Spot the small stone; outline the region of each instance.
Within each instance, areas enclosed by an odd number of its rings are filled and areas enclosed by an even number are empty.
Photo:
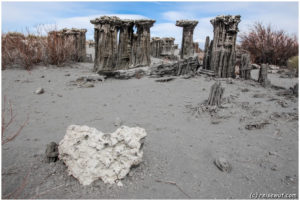
[[[278,169],[277,166],[278,165],[273,165],[270,169],[274,171],[276,171]]]
[[[63,95],[59,94],[56,95],[59,97],[63,97]]]
[[[272,155],[277,156],[279,155],[275,152],[271,152],[270,150],[269,155]]]
[[[69,72],[68,74],[63,75],[65,76],[70,76]]]
[[[214,160],[214,164],[218,167],[218,169],[224,172],[228,172],[227,173],[231,172],[232,168],[229,162],[224,158],[220,157],[220,158]]]
[[[254,93],[253,98],[263,98],[267,95],[265,94],[255,94]]]
[[[81,87],[86,88],[90,88],[94,87],[94,84],[90,83],[86,83],[82,85],[81,86]]]
[[[216,119],[212,119],[211,122],[211,124],[218,124],[222,121]]]
[[[267,124],[271,124],[266,120],[265,121],[257,122],[250,123],[245,126],[246,129],[249,130],[260,129],[264,128]]]
[[[117,186],[122,187],[123,187],[123,185],[121,181],[118,181],[117,184]]]
[[[285,177],[283,180],[282,178],[282,182],[286,184],[287,185],[295,184],[297,180],[296,177],[296,175],[292,176],[294,177],[290,176],[285,176]]]
[[[226,81],[227,84],[233,84],[233,80],[230,78],[229,77]]]
[[[43,76],[42,74],[41,78],[45,78],[44,74]]]
[[[244,92],[248,92],[250,90],[246,88],[245,88],[240,91]]]
[[[122,120],[118,117],[115,119],[114,126],[119,127],[123,124]]]
[[[47,161],[48,163],[52,162],[56,162],[58,158],[58,146],[55,142],[51,142],[51,143],[47,145],[46,152],[45,151]]]
[[[288,106],[288,104],[284,101],[280,100],[276,102],[282,107],[285,108],[289,107]]]
[[[175,79],[174,77],[169,77],[167,78],[162,78],[154,80],[157,82],[167,82],[171,81]]]
[[[44,89],[43,88],[39,88],[34,92],[37,94],[43,94],[44,93]]]

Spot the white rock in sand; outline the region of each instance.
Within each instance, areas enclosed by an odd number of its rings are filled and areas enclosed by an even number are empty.
[[[44,89],[43,88],[39,88],[34,92],[37,94],[43,94],[44,93]]]
[[[59,158],[64,161],[64,162],[68,168],[68,173],[78,179],[81,184],[88,185],[100,178],[106,183],[112,184],[117,182],[128,174],[132,165],[138,165],[142,160],[143,153],[142,149],[143,139],[147,136],[145,129],[138,127],[132,127],[122,126],[112,133],[106,134],[99,131],[95,128],[87,127],[89,126],[70,125],[67,129],[66,134],[59,144],[58,148],[59,152]]]

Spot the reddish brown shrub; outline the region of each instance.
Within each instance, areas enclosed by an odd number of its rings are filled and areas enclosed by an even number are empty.
[[[9,33],[5,34],[2,34],[2,70],[10,66],[20,67],[29,70],[33,67],[32,66],[41,62],[47,63],[46,44],[46,38],[44,37],[31,35],[25,36],[20,33]]]
[[[263,63],[267,63],[277,65],[286,65],[287,61],[289,58],[298,54],[298,41],[296,36],[291,37],[282,30],[277,31],[273,30],[271,26],[269,25],[266,27],[261,23],[256,22],[250,30],[250,32],[246,34],[241,34],[241,44],[242,48],[250,52],[252,61],[259,64]]]
[[[67,62],[74,61],[74,55],[76,55],[76,48],[74,40],[71,38],[67,40],[62,36],[60,32],[52,31],[48,32],[48,36],[45,36],[29,34],[26,36],[21,33],[10,33],[2,34],[2,71],[8,67],[17,67],[29,70],[35,65],[42,63],[46,65],[50,63],[51,64],[60,66]]]

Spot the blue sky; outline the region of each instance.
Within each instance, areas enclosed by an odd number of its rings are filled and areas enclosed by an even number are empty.
[[[298,34],[298,2],[224,2],[77,2],[59,2],[2,2],[2,32],[15,31],[25,32],[27,28],[34,30],[40,23],[49,29],[56,27],[58,29],[66,27],[70,28],[74,27],[88,29],[87,36],[88,39],[93,39],[93,26],[88,20],[104,15],[116,15],[122,18],[136,19],[143,18],[155,19],[157,21],[151,29],[151,36],[166,37],[175,37],[175,43],[180,44],[182,35],[182,28],[176,27],[175,24],[176,20],[185,19],[191,19],[199,21],[194,33],[194,41],[199,42],[201,47],[203,47],[206,35],[212,37],[213,32],[213,28],[209,21],[211,19],[218,15],[233,15],[240,14],[242,20],[239,26],[240,32],[247,32],[252,24],[257,21],[272,25],[276,29],[282,29],[291,34]]]

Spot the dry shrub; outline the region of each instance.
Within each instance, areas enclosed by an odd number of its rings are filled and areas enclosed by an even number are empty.
[[[53,31],[48,33],[48,44],[49,62],[51,64],[60,66],[67,62],[74,60],[74,55],[76,55],[76,49],[74,43],[74,39],[65,37],[63,34],[57,31]]]
[[[73,55],[77,55],[77,51],[75,43],[74,38],[67,38],[62,36],[59,32],[55,31],[48,31],[44,30],[49,36],[42,36],[41,31],[36,34],[28,34],[25,36],[24,34],[15,32],[10,32],[2,35],[2,70],[3,70],[9,67],[18,67],[24,69],[29,70],[35,65],[42,63],[45,65],[50,64],[56,65],[60,66],[67,62],[76,60]]]
[[[289,70],[290,69],[291,72],[294,72],[294,74],[297,78],[298,77],[299,67],[299,56],[294,56],[290,58],[289,58],[287,62],[287,66]]]
[[[12,66],[19,67],[29,70],[35,65],[41,62],[47,63],[46,42],[46,38],[41,36],[37,36],[31,35],[26,36],[20,33],[13,32],[13,33],[2,34],[2,69],[6,69],[8,66]]]
[[[296,36],[291,37],[282,30],[276,31],[272,29],[271,24],[266,27],[261,23],[257,23],[254,24],[249,33],[241,35],[241,44],[242,48],[250,52],[252,61],[259,64],[263,63],[267,63],[277,65],[286,65],[289,58],[298,54],[298,41]]]
[[[297,72],[299,67],[298,65],[299,61],[299,57],[297,56],[292,56],[294,57],[289,58],[287,64],[288,68],[292,70],[297,70]]]

